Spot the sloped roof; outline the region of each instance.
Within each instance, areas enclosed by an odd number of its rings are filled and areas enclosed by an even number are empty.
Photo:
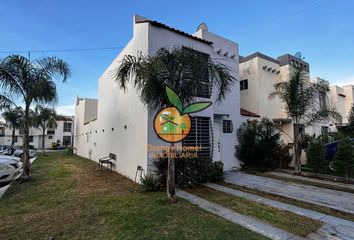
[[[257,114],[250,111],[246,110],[242,108],[240,108],[240,113],[242,116],[253,117],[259,117],[261,116]]]
[[[145,23],[147,22],[157,27],[160,27],[176,33],[192,39],[196,40],[205,44],[211,45],[214,43],[206,40],[192,35],[182,31],[168,26],[164,24],[153,20],[145,19],[144,20],[136,21],[136,23]]]

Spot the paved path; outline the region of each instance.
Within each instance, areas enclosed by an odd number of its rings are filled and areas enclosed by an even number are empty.
[[[320,183],[333,186],[343,187],[354,190],[354,184],[348,184],[339,182],[335,182],[331,181],[318,179],[309,177],[299,176],[289,173],[280,172],[274,171],[269,171],[271,172],[266,172],[266,174],[277,176],[290,178],[300,180],[317,183]]]
[[[325,214],[284,203],[277,201],[265,198],[257,195],[244,192],[229,188],[224,186],[211,183],[208,183],[203,185],[213,189],[224,192],[231,195],[243,198],[260,203],[279,209],[294,213],[298,215],[304,216],[312,219],[322,221],[320,222],[326,223],[317,232],[322,235],[331,239],[331,237],[336,237],[340,239],[354,240],[354,222],[331,216]]]
[[[177,196],[187,200],[193,204],[197,205],[203,209],[221,217],[241,226],[252,231],[260,234],[266,237],[271,239],[282,240],[287,240],[304,239],[295,235],[269,225],[258,220],[257,219],[240,214],[222,206],[211,202],[199,197],[181,190],[177,190]]]
[[[349,213],[354,214],[354,194],[312,186],[294,183],[291,183],[275,179],[252,175],[238,171],[236,172],[226,172],[224,181],[232,184],[275,194],[294,199],[327,207]]]

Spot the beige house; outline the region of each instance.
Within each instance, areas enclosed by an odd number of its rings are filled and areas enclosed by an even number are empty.
[[[341,120],[333,122],[335,126],[344,126],[348,124],[348,117],[351,109],[354,102],[354,85],[349,85],[341,87],[336,85],[333,85],[329,88],[331,88],[330,95],[330,100],[334,107],[335,105],[337,109],[341,116]]]

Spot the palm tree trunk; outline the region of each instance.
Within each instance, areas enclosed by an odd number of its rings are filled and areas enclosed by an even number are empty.
[[[299,134],[300,136],[299,128],[299,124],[297,123],[295,123],[294,136],[294,149],[295,163],[294,161],[295,169],[295,174],[301,174],[301,158],[300,160],[301,146],[299,144]]]
[[[168,154],[169,154],[168,159],[167,179],[167,193],[169,200],[173,203],[177,202],[176,201],[175,190],[175,160],[173,154],[173,152],[169,151]],[[174,146],[174,143],[171,143],[171,150]]]
[[[25,113],[24,130],[24,134],[23,153],[23,178],[26,180],[30,180],[30,166],[29,147],[29,104],[26,104]]]
[[[45,155],[45,128],[41,129],[43,130],[42,137],[42,154]]]
[[[12,139],[11,146],[14,146],[15,140],[15,127],[13,127],[12,130]]]

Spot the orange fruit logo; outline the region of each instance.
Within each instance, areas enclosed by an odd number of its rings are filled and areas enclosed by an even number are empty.
[[[184,108],[182,102],[180,98],[172,88],[166,86],[165,88],[167,96],[169,103],[174,106],[167,107],[161,110],[156,114],[154,122],[154,128],[156,133],[159,138],[166,142],[173,143],[181,141],[189,134],[191,127],[191,122],[189,114],[198,112],[203,110],[210,106],[212,102],[199,102],[190,104]]]

